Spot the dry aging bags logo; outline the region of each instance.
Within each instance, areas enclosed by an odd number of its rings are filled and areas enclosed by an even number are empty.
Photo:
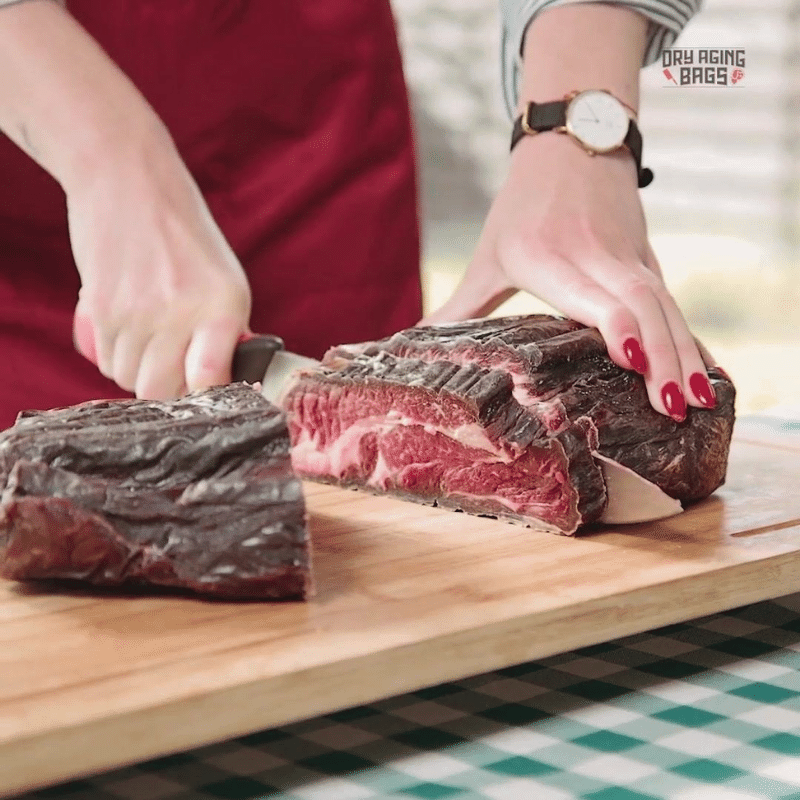
[[[740,87],[745,77],[745,50],[741,48],[668,48],[662,52],[662,69],[666,86],[693,87]]]

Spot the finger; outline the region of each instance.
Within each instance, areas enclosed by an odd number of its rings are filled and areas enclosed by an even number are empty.
[[[129,326],[122,330],[115,340],[112,359],[112,378],[119,386],[127,391],[134,392],[135,390],[143,354],[148,341],[144,332],[138,329]]]
[[[647,362],[641,343],[641,335],[637,319],[619,298],[614,296],[595,280],[573,264],[556,256],[548,256],[546,270],[538,269],[539,279],[536,286],[522,287],[537,295],[567,316],[588,326],[595,327],[600,331],[611,359],[624,369],[632,369],[642,374],[647,373]]]
[[[214,320],[201,324],[195,330],[185,355],[185,383],[190,392],[230,383],[232,378],[231,371],[234,351],[243,331],[241,320],[231,317]]]
[[[147,342],[143,350],[135,383],[135,393],[138,398],[152,400],[168,400],[178,398],[184,381],[184,360],[189,340],[184,336],[176,336],[174,332],[158,332]]]
[[[103,376],[114,381],[114,359],[115,341],[116,337],[105,331],[99,326],[94,326],[95,336],[96,363],[99,370]]]
[[[595,324],[601,332],[611,359],[624,369],[631,369],[642,375],[646,375],[650,369],[642,342],[643,338],[637,318],[621,300],[598,285],[585,284],[581,290],[587,300],[591,300],[594,305],[602,305]]]
[[[685,400],[681,386],[682,375],[669,328],[657,300],[647,283],[629,284],[630,290],[615,292],[602,286],[593,278],[572,265],[562,263],[547,273],[558,277],[558,283],[548,287],[556,293],[548,300],[564,313],[582,323],[597,327],[603,337],[611,359],[624,368],[635,369],[644,375],[649,399],[655,410],[678,421],[685,419]],[[600,265],[601,273],[629,275],[637,271],[636,265],[626,265],[616,262]]]
[[[114,379],[114,358],[115,340],[119,330],[102,323],[101,318],[91,304],[81,295],[77,304],[73,320],[73,340],[80,353],[97,366],[103,376],[112,380]]]
[[[433,325],[448,322],[454,322],[486,316],[515,294],[517,289],[510,287],[502,277],[502,273],[495,261],[486,254],[478,252],[468,267],[462,279],[453,294],[441,307],[422,319],[418,325]]]
[[[664,316],[670,329],[673,342],[681,368],[681,383],[686,400],[689,405],[699,408],[712,408],[716,406],[716,397],[707,374],[705,361],[695,339],[690,332],[684,317],[672,295],[663,284],[658,295]],[[660,275],[660,269],[654,253],[651,248],[648,253],[647,267]]]
[[[716,398],[707,373],[706,364],[694,338],[689,331],[684,318],[674,299],[668,294],[661,298],[663,312],[671,330],[674,344],[680,363],[684,393],[688,404],[698,408],[712,408],[716,406]]]
[[[87,314],[78,306],[75,313],[73,321],[73,342],[77,351],[93,364],[97,365],[98,361],[95,339],[92,323]]]
[[[655,409],[679,422],[684,420],[686,415],[686,398],[682,388],[684,384],[680,358],[673,340],[672,331],[663,309],[664,298],[669,294],[654,275],[651,279],[636,278],[612,289],[619,300],[624,303],[637,320],[642,339],[642,345],[648,361],[648,369],[645,379],[651,404]]]

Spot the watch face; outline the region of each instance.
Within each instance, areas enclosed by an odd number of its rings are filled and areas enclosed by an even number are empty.
[[[611,95],[606,92],[598,90],[590,90],[578,94],[568,105],[566,118],[567,130],[589,148],[598,152],[608,152],[619,148],[623,143],[628,131],[630,119],[623,105]]]

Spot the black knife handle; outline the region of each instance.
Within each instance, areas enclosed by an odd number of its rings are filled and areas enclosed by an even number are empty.
[[[268,367],[275,353],[285,347],[283,340],[275,335],[258,335],[239,343],[234,353],[232,365],[232,381],[254,383],[262,381]]]

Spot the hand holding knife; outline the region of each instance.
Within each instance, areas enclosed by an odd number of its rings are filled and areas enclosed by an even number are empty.
[[[261,394],[272,403],[277,403],[291,375],[297,370],[312,368],[320,363],[315,360],[286,351],[283,340],[279,337],[267,334],[261,335],[250,334],[241,338],[234,352],[231,370],[232,382],[261,383]],[[73,334],[76,349],[97,366],[97,358],[93,332],[89,320],[76,314]]]

